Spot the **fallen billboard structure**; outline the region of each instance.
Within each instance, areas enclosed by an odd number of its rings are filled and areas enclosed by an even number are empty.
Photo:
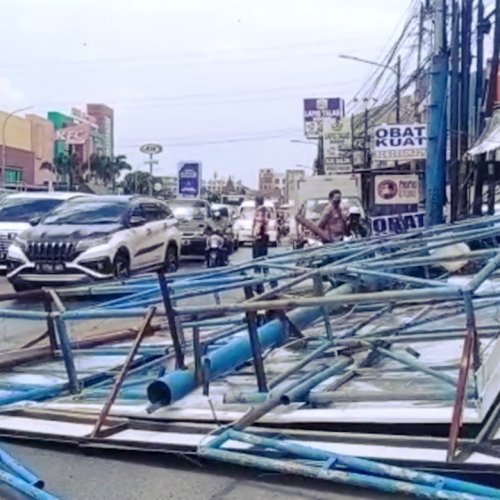
[[[484,218],[427,230],[288,252],[219,270],[135,279],[124,283],[93,286],[59,292],[42,292],[51,306],[41,310],[0,309],[0,317],[46,324],[46,335],[39,335],[41,346],[12,350],[0,365],[1,435],[74,442],[78,445],[195,453],[220,459],[227,452],[252,451],[251,439],[260,440],[255,449],[279,461],[283,441],[341,456],[426,469],[500,473],[500,456],[497,449],[500,382],[500,282],[497,277],[500,255],[497,245],[500,218]],[[64,297],[71,295],[99,298],[111,294],[119,297],[74,309]],[[89,324],[104,322],[116,330],[106,334],[112,344],[89,336]],[[118,323],[143,322],[116,333]],[[270,470],[278,464],[265,462]]]

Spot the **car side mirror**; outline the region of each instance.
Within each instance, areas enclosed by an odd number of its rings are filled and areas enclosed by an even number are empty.
[[[29,224],[32,226],[35,226],[39,224],[41,219],[40,217],[34,217],[29,220]]]
[[[144,217],[140,216],[131,216],[129,222],[130,227],[138,227],[143,225],[146,223],[146,219]]]

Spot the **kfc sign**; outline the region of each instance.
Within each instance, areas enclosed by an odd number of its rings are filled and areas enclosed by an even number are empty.
[[[90,126],[87,124],[81,124],[60,129],[56,131],[56,140],[62,141],[69,145],[80,145],[84,144],[88,139],[90,135]]]

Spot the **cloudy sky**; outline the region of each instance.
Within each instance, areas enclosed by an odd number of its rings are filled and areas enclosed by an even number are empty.
[[[0,22],[0,43],[3,48],[0,69],[0,109],[9,111],[17,107],[33,105],[36,113],[44,115],[49,109],[65,112],[90,101],[107,103],[116,110],[116,153],[126,154],[133,166],[139,168],[144,158],[137,148],[145,142],[158,142],[164,146],[157,173],[174,175],[177,162],[183,160],[202,160],[205,177],[232,175],[255,187],[258,168],[271,167],[281,171],[300,165],[311,165],[315,150],[313,146],[290,141],[302,138],[302,97],[338,96],[349,99],[373,70],[370,66],[337,58],[342,53],[377,60],[399,29],[411,0],[164,0],[16,0],[3,10]]]

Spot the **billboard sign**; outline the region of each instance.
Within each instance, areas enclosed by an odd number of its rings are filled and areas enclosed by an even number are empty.
[[[416,212],[414,213],[408,213],[380,216],[371,218],[372,235],[395,234],[405,233],[412,230],[423,228],[425,224],[425,212]]]
[[[201,196],[202,174],[202,167],[200,162],[182,162],[178,164],[178,187],[177,191],[180,198],[197,198]]]
[[[308,98],[304,100],[303,106],[304,118],[304,129],[306,137],[312,139],[321,137],[323,132],[323,121],[327,118],[331,118],[342,119],[344,116],[344,100],[340,98]]]
[[[71,126],[63,128],[56,130],[56,141],[62,141],[69,145],[81,145],[86,143],[90,135],[90,125],[86,124],[78,124],[80,125]]]
[[[374,133],[374,140],[372,154],[373,161],[407,161],[425,159],[427,154],[427,128],[426,124],[415,123],[417,124],[387,124],[376,127]]]
[[[326,173],[348,173],[352,171],[352,131],[351,120],[347,118],[341,120],[332,118],[325,118],[323,125],[323,155],[325,170]]]
[[[410,205],[417,205],[419,202],[419,180],[418,175],[412,174],[404,174],[400,175],[376,175],[374,184],[375,194],[375,204],[382,205],[395,205],[399,204]]]
[[[77,108],[72,108],[71,113],[72,116],[77,122],[91,125],[93,128],[97,128],[97,123],[96,118],[82,111]]]

